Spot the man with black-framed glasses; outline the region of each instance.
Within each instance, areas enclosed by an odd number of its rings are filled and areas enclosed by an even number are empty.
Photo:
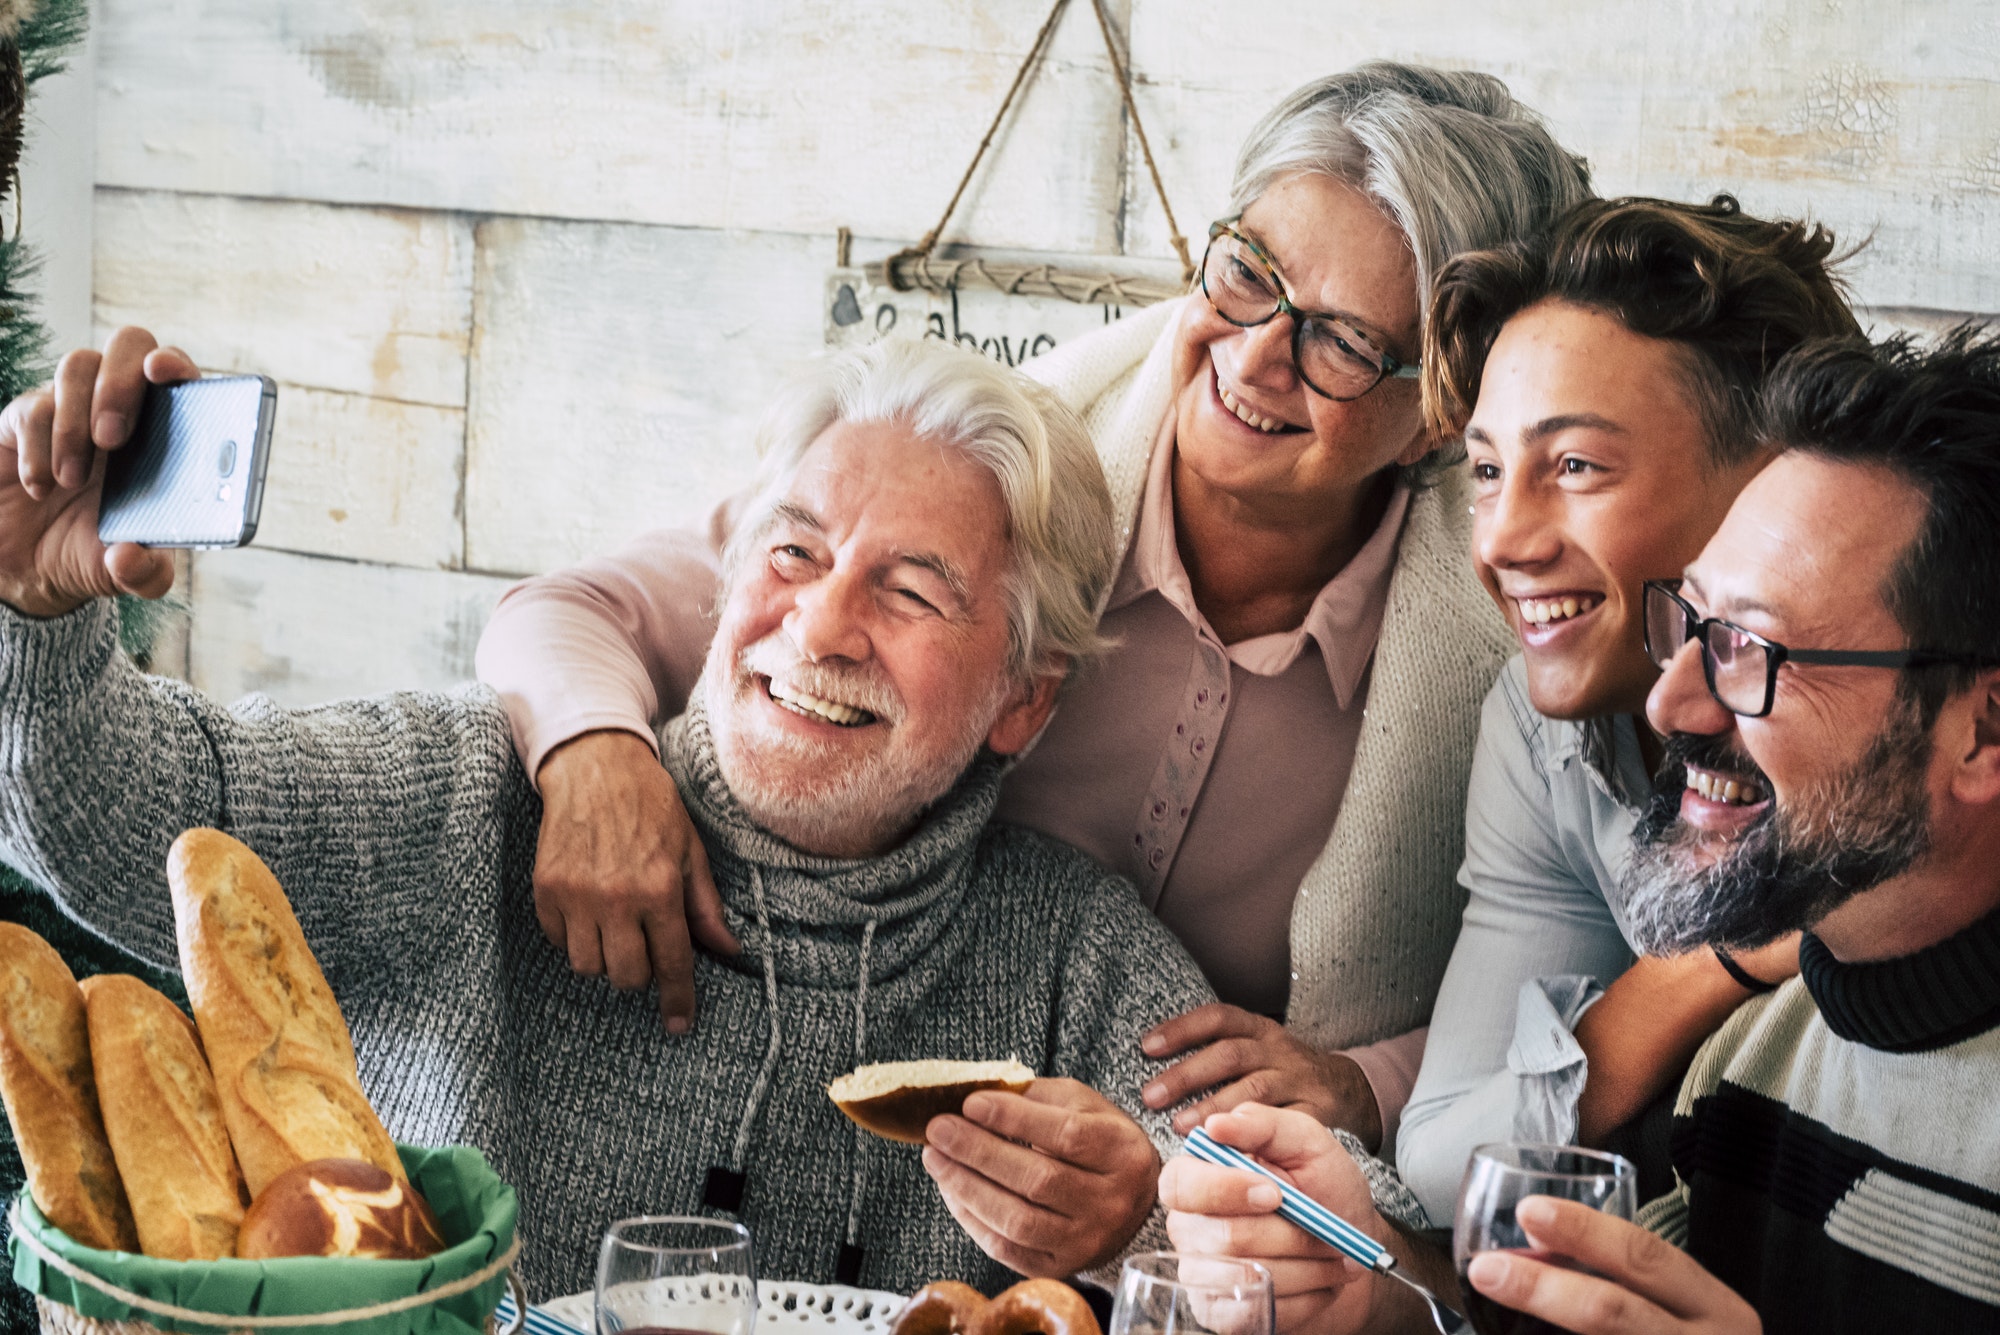
[[[1681,580],[1656,580],[1645,582],[1645,643],[1648,655],[1665,672],[1690,640],[1698,641],[1705,682],[1716,703],[1742,717],[1761,718],[1769,714],[1775,701],[1779,669],[1786,663],[1847,667],[1908,668],[1982,665],[1977,655],[1949,651],[1800,649],[1781,644],[1733,622],[1716,617],[1705,617],[1679,592]]]
[[[1674,1108],[1672,1185],[1627,1222],[1573,1203],[1533,1197],[1518,1208],[1530,1250],[1480,1254],[1466,1277],[1485,1296],[1579,1335],[1634,1331],[1704,1335],[2000,1330],[2000,768],[2000,342],[2000,335],[1958,332],[1933,350],[1852,340],[1813,344],[1787,358],[1762,391],[1762,439],[1778,456],[1745,487],[1677,591],[1652,586],[1653,650],[1666,666],[1646,706],[1668,756],[1639,837],[1626,913],[1641,947],[1663,953],[1754,947],[1801,930],[1801,976],[1742,1006],[1699,1052]],[[1180,1157],[1161,1176],[1170,1236],[1184,1253],[1222,1251],[1272,1262],[1284,1335],[1430,1329],[1404,1290],[1357,1269],[1251,1200],[1257,1178]],[[1366,1227],[1427,1284],[1452,1285],[1445,1257],[1382,1222],[1352,1161],[1324,1132],[1289,1111],[1245,1107],[1210,1121],[1211,1135],[1271,1161],[1329,1206]]]

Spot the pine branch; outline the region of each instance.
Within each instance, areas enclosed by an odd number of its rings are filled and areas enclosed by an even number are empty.
[[[34,11],[22,24],[18,36],[18,48],[22,58],[25,81],[30,85],[45,77],[61,72],[66,67],[65,58],[71,48],[79,43],[88,29],[88,0],[40,0]]]

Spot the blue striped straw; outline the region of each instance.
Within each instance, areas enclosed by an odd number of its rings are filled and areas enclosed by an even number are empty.
[[[1398,1281],[1417,1293],[1428,1306],[1434,1327],[1444,1335],[1454,1335],[1466,1326],[1463,1317],[1442,1303],[1432,1291],[1399,1269],[1393,1253],[1355,1226],[1276,1176],[1267,1168],[1236,1149],[1219,1144],[1200,1126],[1186,1138],[1185,1145],[1190,1155],[1209,1163],[1251,1172],[1275,1184],[1282,1194],[1278,1215],[1372,1271]]]
[[[1360,1229],[1290,1185],[1255,1160],[1237,1150],[1218,1143],[1200,1126],[1186,1138],[1186,1150],[1194,1157],[1213,1164],[1252,1172],[1278,1186],[1282,1197],[1277,1214],[1370,1270],[1387,1273],[1397,1265],[1392,1253]]]

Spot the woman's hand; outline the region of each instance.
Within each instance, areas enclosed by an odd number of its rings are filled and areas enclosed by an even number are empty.
[[[1593,1274],[1549,1264],[1518,1253],[1490,1252],[1474,1257],[1466,1277],[1478,1291],[1497,1302],[1541,1318],[1578,1335],[1761,1335],[1761,1321],[1749,1304],[1683,1252],[1639,1226],[1572,1202],[1537,1196],[1520,1202],[1515,1215],[1536,1250],[1572,1260]]]
[[[734,954],[741,948],[727,926],[702,845],[670,777],[647,743],[623,730],[585,733],[550,751],[537,773],[544,806],[533,881],[537,917],[548,939],[567,953],[572,970],[587,975],[607,974],[615,987],[635,991],[657,981],[662,1020],[669,1033],[688,1033],[695,1011],[692,939],[714,953]]]
[[[160,348],[152,335],[138,328],[122,328],[112,335],[103,354],[85,348],[63,358],[53,384],[17,397],[0,415],[0,600],[33,617],[58,617],[94,599],[123,592],[156,599],[172,587],[172,556],[125,542],[107,550],[96,538],[105,454],[126,444],[135,429],[148,384],[169,384],[198,377],[199,372],[183,352]]]
[[[1176,1251],[1195,1256],[1224,1256],[1259,1261],[1272,1272],[1279,1335],[1338,1335],[1367,1328],[1380,1316],[1384,1285],[1363,1268],[1276,1214],[1281,1197],[1275,1185],[1247,1171],[1212,1165],[1182,1153],[1168,1164],[1160,1179],[1160,1198],[1168,1209],[1167,1230]],[[1327,1128],[1304,1112],[1248,1104],[1205,1120],[1211,1137],[1258,1159],[1304,1192],[1387,1245],[1396,1235],[1374,1209],[1367,1184],[1351,1158]]]
[[[1141,1093],[1148,1108],[1168,1108],[1204,1089],[1212,1092],[1174,1117],[1174,1131],[1184,1136],[1208,1116],[1251,1102],[1303,1111],[1325,1125],[1349,1130],[1371,1149],[1379,1146],[1383,1130],[1375,1095],[1358,1065],[1346,1056],[1318,1051],[1294,1037],[1282,1024],[1234,1006],[1214,1002],[1163,1023],[1144,1036],[1141,1049],[1149,1056],[1162,1059],[1193,1051],[1149,1083]]]

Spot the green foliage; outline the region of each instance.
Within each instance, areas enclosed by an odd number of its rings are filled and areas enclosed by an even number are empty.
[[[62,71],[65,67],[65,55],[85,36],[88,20],[88,0],[40,0],[35,12],[21,27],[18,40],[26,82],[31,85],[42,78]]]
[[[63,914],[48,897],[4,864],[0,864],[0,920],[23,924],[46,938],[80,977],[107,972],[132,972],[186,1004],[179,980],[145,967]],[[49,373],[46,329],[32,317],[33,299],[26,287],[37,266],[19,239],[0,240],[0,404],[43,381]],[[87,0],[40,0],[33,15],[22,25],[16,40],[27,85],[63,70],[65,54],[83,38],[88,20]],[[0,1278],[0,1332],[33,1332],[38,1324],[31,1297],[8,1278]],[[23,1168],[11,1136],[0,1127],[0,1204],[10,1199],[24,1184]],[[150,622],[128,623],[128,647],[134,638],[149,641]],[[5,1226],[0,1224],[0,1243],[4,1243]]]
[[[29,314],[34,300],[24,285],[39,267],[19,239],[0,240],[0,405],[47,379],[50,371],[46,355],[47,331]]]

